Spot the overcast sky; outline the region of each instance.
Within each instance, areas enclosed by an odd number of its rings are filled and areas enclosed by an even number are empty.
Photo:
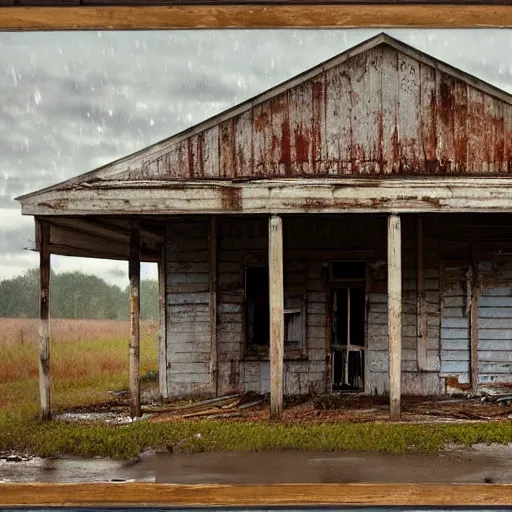
[[[375,30],[294,30],[248,31],[223,31],[0,33],[0,279],[10,278],[38,265],[38,254],[23,250],[34,237],[33,217],[21,217],[19,204],[13,198],[88,171],[172,135],[309,68],[380,32]],[[512,30],[388,30],[388,34],[476,76],[512,93]],[[52,257],[52,265],[57,272],[76,269],[95,274],[124,287],[127,283],[127,263],[88,259]],[[142,275],[156,277],[155,265],[146,265]]]

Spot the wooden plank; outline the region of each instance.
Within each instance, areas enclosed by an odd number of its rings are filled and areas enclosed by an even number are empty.
[[[388,219],[388,328],[389,350],[389,375],[390,405],[391,419],[396,420],[400,418],[401,384],[401,346],[402,326],[401,311],[402,293],[401,260],[401,226],[400,217],[396,215],[390,215]]]
[[[283,383],[284,379],[283,368],[284,346],[284,292],[283,259],[283,229],[281,217],[274,215],[269,218],[269,289],[270,323],[270,412],[271,418],[276,419],[280,417],[283,406]]]
[[[167,324],[166,287],[166,276],[167,272],[166,255],[166,241],[164,240],[161,251],[161,257],[158,263],[158,278],[159,300],[159,352],[159,391],[161,399],[165,400],[169,396],[167,384],[167,332],[166,328]]]
[[[130,223],[129,279],[130,281],[130,327],[131,331],[129,357],[130,366],[130,414],[132,418],[141,417],[140,390],[140,244],[140,219],[132,219]]]
[[[253,5],[249,8],[243,5],[177,5],[170,8],[166,6],[109,6],[29,7],[0,8],[0,30],[116,30],[218,28],[289,28],[298,27],[310,28],[395,27],[436,28],[512,27],[512,13],[508,5],[487,6],[481,5],[384,5],[366,4],[363,9],[358,4],[332,5],[319,3],[307,5]]]
[[[4,484],[0,485],[0,505],[55,506],[76,506],[129,505],[140,507],[141,503],[152,506],[202,507],[227,506],[326,505],[355,507],[359,505],[372,506],[415,506],[421,508],[427,506],[481,506],[489,508],[489,504],[507,507],[512,504],[512,486],[508,484],[420,484],[416,483],[384,484],[282,484],[260,485],[183,485],[144,483],[107,483],[95,482],[78,484],[67,483],[55,484],[42,483]]]
[[[424,241],[423,220],[420,216],[417,220],[417,317],[417,361],[419,370],[425,370],[427,362],[427,322],[425,292],[424,259]]]
[[[478,304],[480,290],[479,289],[478,262],[474,258],[471,270],[470,297],[470,361],[471,385],[473,393],[476,393],[478,389],[479,374],[478,363]]]
[[[509,212],[512,199],[512,181],[506,178],[459,177],[453,178],[439,176],[432,178],[381,179],[369,178],[278,179],[272,180],[255,180],[244,183],[195,180],[136,182],[118,182],[114,188],[103,182],[82,190],[49,191],[22,200],[22,213],[26,215],[139,214],[200,214],[224,213],[232,215],[243,213],[251,214],[276,213],[373,213],[377,210],[384,213],[454,212]]]
[[[47,421],[51,419],[51,388],[50,365],[50,258],[51,258],[49,246],[50,245],[51,231],[50,225],[46,220],[37,219],[37,224],[39,237],[40,253],[40,310],[39,333],[39,378],[40,400],[40,417],[41,421]]]
[[[218,352],[217,329],[217,321],[218,263],[217,232],[217,220],[213,215],[210,219],[209,248],[209,279],[210,301],[210,369],[211,391],[214,396],[218,396]]]

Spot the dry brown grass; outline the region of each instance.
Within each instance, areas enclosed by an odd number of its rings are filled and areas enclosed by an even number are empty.
[[[51,324],[51,374],[54,391],[54,406],[61,407],[76,405],[83,405],[105,399],[107,390],[126,388],[128,384],[129,344],[129,321],[89,320],[66,320],[52,319]],[[38,398],[37,384],[38,380],[38,321],[33,319],[0,319],[0,410],[18,412],[37,410]],[[157,369],[157,324],[153,322],[141,322],[141,375],[151,369]]]

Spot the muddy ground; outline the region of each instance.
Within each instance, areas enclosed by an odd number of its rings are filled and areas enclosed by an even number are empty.
[[[223,484],[320,483],[512,483],[512,447],[496,446],[476,446],[471,449],[456,450],[436,455],[388,455],[369,453],[266,452],[262,453],[205,453],[192,455],[144,453],[136,462],[126,463],[101,459],[83,460],[72,459],[12,461],[0,460],[0,482],[80,482],[103,481],[138,481],[181,484]]]
[[[301,422],[326,424],[343,421],[356,423],[377,422],[390,422],[389,413],[389,399],[385,396],[367,396],[349,393],[318,396],[293,396],[285,397],[285,405],[280,422],[286,424],[295,424]],[[148,392],[146,401],[143,399],[143,416],[152,422],[199,421],[207,419],[242,422],[269,421],[269,407],[268,396],[249,393],[244,395],[232,395],[213,400],[177,400],[162,404],[154,400],[154,394]],[[477,423],[495,421],[503,421],[512,423],[512,392],[507,399],[502,398],[498,403],[496,397],[468,396],[435,397],[407,396],[402,397],[402,411],[400,423]],[[63,420],[81,420],[104,421],[111,423],[129,423],[129,394],[121,392],[111,401],[88,407],[78,407],[59,416]]]

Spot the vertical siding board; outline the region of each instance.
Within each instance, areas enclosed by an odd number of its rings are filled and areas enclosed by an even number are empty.
[[[512,105],[504,105],[504,124],[505,140],[504,144],[505,148],[505,171],[511,174],[512,170]]]
[[[272,173],[277,177],[284,177],[290,175],[291,166],[290,127],[289,115],[288,94],[284,93],[271,100],[270,104],[271,118],[271,147],[270,160],[272,163]]]
[[[351,69],[350,67],[352,89],[351,90],[351,145],[350,149],[351,173],[357,175],[366,173],[366,162],[371,159],[371,150],[368,146],[368,137],[370,124],[368,121],[368,99],[367,95],[368,83],[367,61],[368,57],[368,53],[363,53],[351,59]]]
[[[454,84],[454,143],[455,147],[454,149],[455,157],[453,171],[457,173],[466,173],[468,166],[468,87],[466,83],[458,80]]]
[[[351,110],[351,77],[346,63],[337,67],[331,69],[326,72],[326,87],[327,91],[326,104],[326,134],[325,138],[326,154],[329,174],[346,174],[350,173],[351,122],[352,115]]]
[[[253,110],[251,109],[239,115],[236,120],[235,131],[235,171],[234,176],[243,177],[251,177],[253,173]]]
[[[469,135],[468,146],[468,169],[470,173],[481,174],[484,170],[484,135],[485,131],[484,120],[484,96],[482,92],[478,91],[472,87],[468,87],[468,131]]]
[[[296,87],[289,91],[290,126],[292,173],[298,176],[311,173],[312,167],[312,82],[308,81]]]
[[[484,98],[484,160],[484,167],[483,172],[494,173],[495,169],[495,150],[496,138],[495,115],[495,101],[492,97],[485,95]]]
[[[273,162],[271,158],[272,132],[271,112],[269,104],[265,102],[254,107],[253,128],[254,167],[253,174],[255,177],[268,175],[270,176],[274,175]]]
[[[366,96],[367,114],[363,124],[366,125],[366,150],[367,154],[366,161],[364,165],[364,172],[368,174],[381,173],[382,151],[382,68],[383,52],[382,48],[375,48],[367,54],[366,69],[365,92]]]
[[[504,161],[505,159],[505,152],[504,115],[505,105],[502,101],[495,100],[495,136],[496,134],[495,143],[495,173],[502,173],[506,169]]]
[[[202,138],[202,163],[203,161],[202,175],[206,178],[220,178],[219,145],[219,134],[220,130],[219,125],[215,125],[215,126],[205,131]]]
[[[229,178],[236,177],[235,143],[235,119],[228,119],[220,124],[219,131],[219,142],[220,146],[219,150],[220,168],[220,178]]]
[[[382,74],[382,125],[383,169],[383,174],[390,174],[398,171],[399,165],[399,136],[398,113],[398,93],[399,89],[398,74],[398,54],[395,50],[385,46],[383,49]]]
[[[417,173],[423,165],[422,159],[422,155],[419,149],[421,133],[420,128],[421,120],[421,99],[420,86],[421,82],[419,61],[399,53],[398,67],[399,83],[398,116],[400,133],[399,132],[400,154],[400,172],[411,173]]]
[[[326,98],[325,73],[321,73],[318,77],[312,79],[312,96],[311,100],[312,104],[311,150],[311,164],[310,173],[317,175],[324,175],[326,171],[326,167],[325,163],[326,157],[325,145],[326,125]]]
[[[436,88],[436,69],[422,63],[420,66],[420,85],[421,109],[420,113],[421,117],[421,149],[423,154],[421,160],[423,166],[422,171],[429,175],[438,171],[437,149],[436,106],[437,103]]]
[[[438,138],[438,155],[440,163],[440,168],[443,173],[451,173],[454,169],[455,156],[454,117],[455,100],[454,93],[456,80],[438,70],[436,74],[437,98],[437,106],[436,119]]]

